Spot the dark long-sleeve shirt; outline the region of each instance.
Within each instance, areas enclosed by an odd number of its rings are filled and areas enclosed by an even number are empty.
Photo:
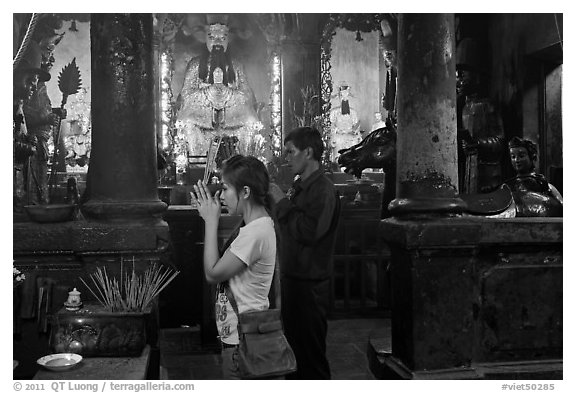
[[[282,275],[293,278],[311,280],[323,280],[329,278],[336,233],[338,209],[339,203],[334,185],[323,173],[320,168],[303,181],[295,183],[294,187],[295,191],[291,199],[285,198],[279,201],[275,207],[277,219],[280,226],[281,240],[280,244],[281,266]]]

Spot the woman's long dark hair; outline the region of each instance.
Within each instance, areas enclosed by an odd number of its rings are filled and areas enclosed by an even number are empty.
[[[222,175],[238,192],[244,187],[249,187],[251,191],[250,198],[254,204],[264,206],[270,215],[272,214],[271,209],[271,200],[268,193],[270,181],[268,171],[262,162],[253,156],[234,155],[223,162]]]

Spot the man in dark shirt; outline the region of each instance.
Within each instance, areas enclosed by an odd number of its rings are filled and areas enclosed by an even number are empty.
[[[270,192],[275,204],[275,210],[280,229],[281,238],[280,247],[282,301],[281,308],[286,336],[296,355],[298,370],[287,379],[330,379],[330,371],[326,353],[327,317],[329,298],[329,282],[339,210],[339,202],[334,185],[324,174],[320,162],[324,148],[320,133],[315,129],[308,127],[295,128],[284,140],[288,162],[293,174],[300,176],[286,195],[276,185],[271,183]]]

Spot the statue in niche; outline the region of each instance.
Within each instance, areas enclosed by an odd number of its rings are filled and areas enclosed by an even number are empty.
[[[473,40],[465,37],[458,46],[457,59],[457,123],[458,127],[459,163],[461,184],[460,189],[462,193],[485,193],[493,191],[502,183],[502,160],[504,149],[503,139],[504,135],[502,121],[491,102],[483,91],[487,84],[481,71],[478,48]]]
[[[334,160],[338,155],[339,151],[355,145],[361,141],[362,137],[360,131],[360,122],[356,111],[350,105],[349,100],[351,87],[345,82],[341,82],[339,88],[338,96],[340,99],[340,105],[333,108],[330,112],[330,118],[332,135],[331,138]]]
[[[65,158],[66,164],[72,167],[78,166],[83,167],[89,163],[91,148],[91,142],[90,127],[82,127],[77,121],[71,122],[71,130],[73,126],[78,132],[70,133],[65,144],[66,150],[66,154]],[[160,164],[162,158],[158,157],[158,163]]]
[[[537,149],[536,144],[526,139],[521,139],[515,136],[508,144],[512,166],[516,172],[516,176],[503,182],[511,189],[516,208],[516,217],[532,217],[536,216],[547,217],[561,217],[563,212],[563,198],[559,191],[551,184],[546,179],[543,175],[535,173],[535,162],[537,159]]]
[[[187,66],[182,90],[178,98],[178,107],[177,120],[186,134],[190,155],[206,155],[215,136],[234,136],[238,138],[241,150],[247,148],[255,135],[263,126],[259,120],[256,111],[256,102],[254,94],[249,85],[244,72],[242,64],[231,57],[228,50],[229,36],[229,28],[222,19],[215,23],[211,23],[205,27],[205,35],[206,45],[203,49],[204,53],[190,60]],[[207,158],[213,161],[213,156]]]

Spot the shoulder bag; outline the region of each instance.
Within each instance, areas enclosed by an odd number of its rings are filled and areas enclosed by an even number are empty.
[[[239,313],[237,303],[227,281],[225,284],[226,294],[234,310],[238,316],[238,332],[239,336],[238,361],[240,376],[244,379],[256,379],[286,375],[296,371],[296,359],[293,351],[284,335],[280,309],[280,280],[278,259],[276,259],[273,284],[276,294],[275,300],[276,308],[260,311],[255,311]]]

